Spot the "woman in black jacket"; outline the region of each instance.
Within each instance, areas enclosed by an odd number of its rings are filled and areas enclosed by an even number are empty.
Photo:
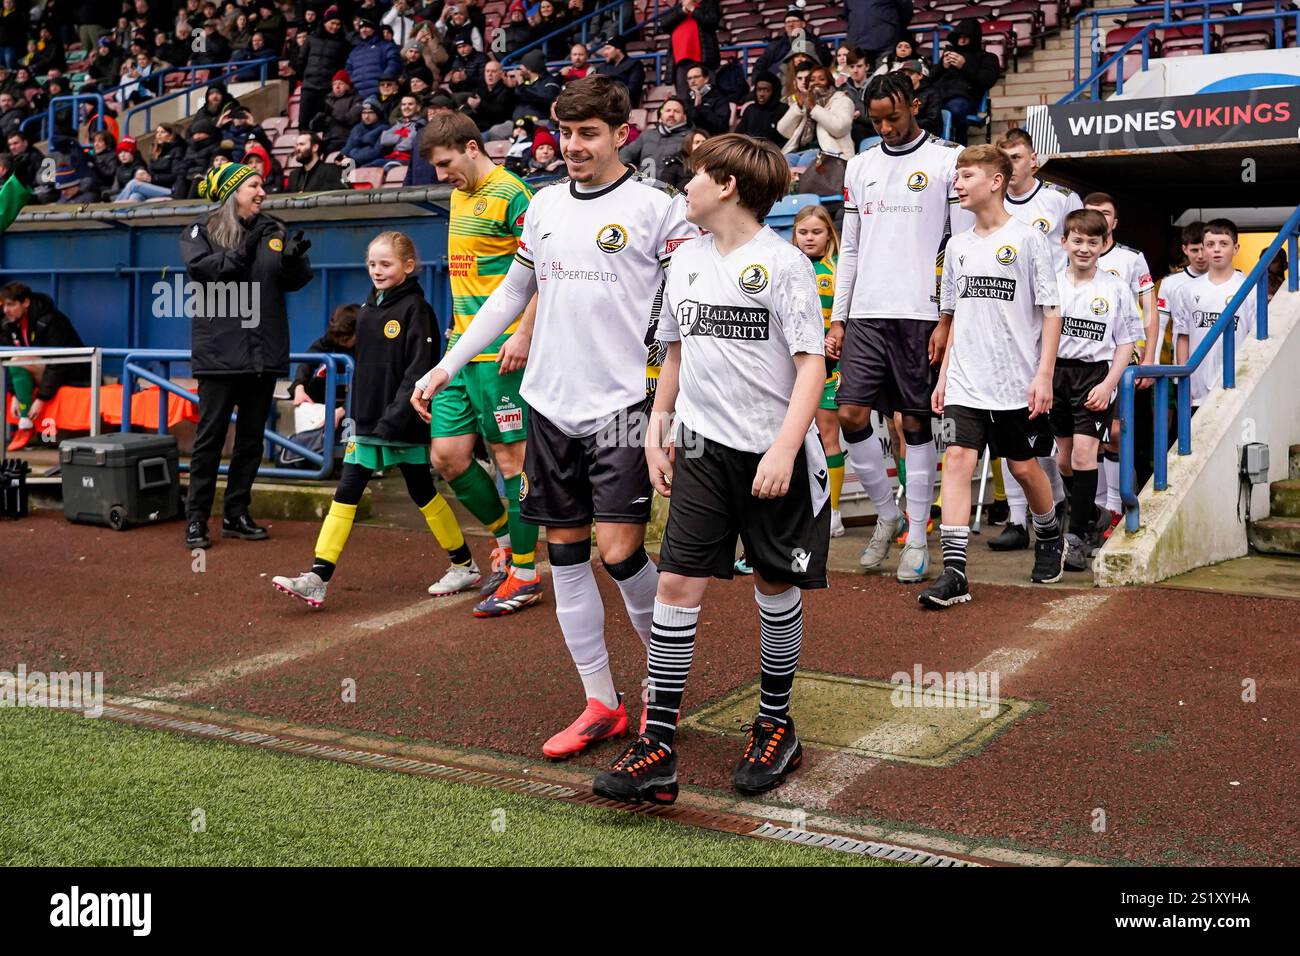
[[[341,21],[336,9],[332,7],[326,11],[322,28],[308,36],[302,47],[300,56],[302,81],[299,120],[299,127],[305,129],[310,128],[311,122],[324,111],[326,97],[331,89],[332,78],[340,70],[345,68],[347,59],[352,49],[341,27]]]
[[[374,289],[357,316],[352,410],[355,430],[347,447],[341,479],[317,541],[311,570],[295,577],[275,576],[272,586],[317,608],[323,603],[327,587],[352,527],[358,503],[372,474],[398,467],[410,494],[438,541],[450,553],[451,567],[428,591],[438,597],[476,586],[481,578],[450,507],[437,493],[429,469],[429,430],[408,401],[417,381],[443,351],[439,326],[416,276],[417,260],[414,245],[403,232],[384,232],[371,241],[366,259]]]
[[[283,224],[260,211],[265,195],[260,177],[248,166],[230,162],[204,176],[199,195],[219,205],[185,230],[179,241],[189,280],[201,291],[202,302],[186,303],[192,318],[192,372],[198,380],[199,420],[190,468],[186,541],[188,548],[210,548],[207,524],[213,502],[222,449],[232,411],[239,410],[225,496],[221,536],[253,540],[267,538],[266,530],[255,524],[248,512],[252,486],[263,452],[263,435],[277,378],[288,376],[290,344],[285,295],[306,286],[313,274],[306,254],[310,244],[300,231],[287,238]]]

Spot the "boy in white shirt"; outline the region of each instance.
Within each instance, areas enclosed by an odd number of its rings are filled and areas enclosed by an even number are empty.
[[[778,786],[803,758],[788,707],[803,634],[802,589],[825,588],[830,515],[828,470],[813,418],[824,386],[823,325],[815,273],[807,257],[760,222],[789,187],[788,164],[773,144],[736,133],[707,139],[692,155],[695,176],[686,187],[688,220],[707,232],[676,250],[657,337],[667,345],[645,449],[651,483],[671,504],[660,553],[660,571],[648,657],[649,693],[643,733],[592,785],[596,795],[625,802],[673,803],[678,789],[674,739],[704,594],[711,577],[731,578],[737,536],[753,569],[760,635],[760,700],[747,747],[733,774],[733,786],[743,794],[760,794]],[[671,435],[664,426],[676,415]]]
[[[1073,470],[1070,532],[1066,537],[1065,569],[1082,572],[1089,567],[1090,543],[1095,517],[1098,451],[1109,421],[1114,393],[1141,331],[1135,303],[1128,284],[1098,267],[1099,258],[1110,237],[1105,217],[1095,210],[1076,210],[1066,216],[1061,244],[1068,258],[1067,267],[1058,274],[1062,330],[1055,367],[1053,403],[1050,415],[1062,470]]]
[[[981,452],[987,445],[1011,464],[1012,473],[1026,493],[1037,540],[1032,582],[1050,583],[1060,579],[1063,567],[1063,543],[1049,480],[1037,460],[1038,450],[1052,445],[1050,421],[1055,360],[1060,334],[1059,292],[1049,247],[1037,228],[1014,219],[1005,209],[1004,198],[1012,167],[1006,154],[991,144],[964,149],[957,161],[956,189],[962,208],[975,215],[975,227],[953,237],[946,248],[940,302],[941,323],[950,328],[947,348],[932,400],[932,410],[942,417],[949,442],[943,476],[941,541],[945,568],[937,580],[917,597],[923,607],[942,608],[971,600],[966,574],[972,478]]]
[[[1237,228],[1230,219],[1216,219],[1206,223],[1203,242],[1209,271],[1189,282],[1180,290],[1172,307],[1172,313],[1177,364],[1184,364],[1206,336],[1244,281],[1244,275],[1233,268],[1233,259],[1239,250]],[[1223,347],[1220,339],[1211,348],[1206,358],[1192,375],[1192,405],[1198,408],[1212,390],[1223,384]],[[1238,347],[1247,339],[1255,324],[1255,294],[1247,293],[1236,313],[1233,329],[1223,334],[1234,334]]]

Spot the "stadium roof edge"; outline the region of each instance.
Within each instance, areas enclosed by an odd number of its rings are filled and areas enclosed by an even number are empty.
[[[326,210],[342,218],[367,218],[373,207],[384,206],[383,216],[406,216],[449,213],[451,186],[445,185],[376,189],[343,190],[321,193],[284,195],[270,194],[263,205],[263,211],[289,220],[319,217]],[[192,221],[203,212],[215,208],[215,204],[201,200],[180,200],[158,203],[150,202],[125,206],[109,203],[101,203],[73,206],[58,204],[26,208],[10,227],[12,231],[40,231],[44,229],[93,226],[104,228],[127,228],[181,225]]]

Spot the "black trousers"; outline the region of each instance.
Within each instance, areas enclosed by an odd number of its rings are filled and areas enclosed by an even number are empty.
[[[247,373],[227,376],[199,376],[199,421],[190,468],[190,482],[186,511],[188,520],[206,520],[211,513],[224,443],[231,414],[238,409],[233,450],[223,504],[224,518],[233,519],[249,512],[252,486],[263,455],[264,443],[263,433],[270,411],[277,378],[274,374]]]

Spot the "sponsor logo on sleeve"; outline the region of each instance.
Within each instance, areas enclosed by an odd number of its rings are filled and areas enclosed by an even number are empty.
[[[525,218],[525,213],[521,212],[516,219],[514,224],[516,228],[521,228],[524,226]]]
[[[761,264],[755,263],[746,266],[741,270],[739,281],[740,288],[747,293],[756,294],[762,291],[767,287],[770,278],[768,270]]]
[[[671,255],[675,249],[687,241],[690,237],[668,239],[665,246],[665,253]]]
[[[283,245],[283,240],[278,237],[274,237],[269,240],[268,245],[270,249],[276,252],[282,252],[284,244]]]
[[[627,230],[621,225],[612,223],[601,227],[597,234],[596,243],[600,250],[608,254],[613,254],[621,251],[627,246],[628,238]]]

